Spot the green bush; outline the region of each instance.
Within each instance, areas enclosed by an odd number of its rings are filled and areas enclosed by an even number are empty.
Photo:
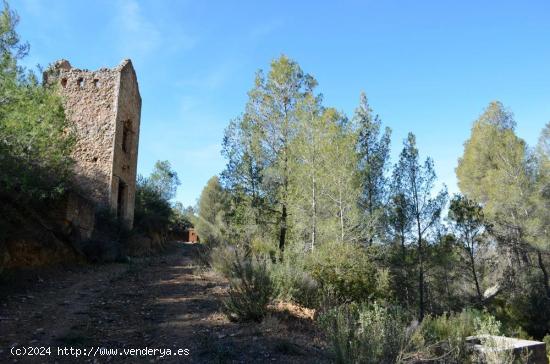
[[[549,362],[550,360],[550,334],[548,334],[544,336],[543,341],[546,345],[546,351]]]
[[[435,317],[427,316],[421,324],[411,321],[411,315],[395,306],[383,306],[379,304],[358,304],[352,303],[331,309],[321,315],[320,322],[331,342],[338,363],[413,363],[425,361],[451,363],[464,363],[477,362],[481,359],[472,354],[466,343],[466,337],[474,335],[501,335],[500,323],[487,313],[475,310],[465,310],[459,313],[446,314]],[[512,359],[509,352],[492,352],[482,359],[492,363],[507,363]],[[489,346],[496,344],[487,339],[482,343]]]
[[[147,234],[163,232],[167,232],[170,225],[172,214],[172,209],[168,200],[165,199],[160,191],[150,181],[150,179],[138,176],[136,187],[135,204],[134,223],[135,227]]]
[[[529,335],[537,338],[541,338],[547,333],[550,326],[550,298],[547,296],[543,286],[540,282],[544,278],[537,272],[526,271],[518,275],[516,286],[511,288],[508,295],[499,300],[494,303],[499,314],[498,318],[512,326],[521,326]]]
[[[275,264],[270,264],[270,273],[273,282],[275,295],[277,298],[286,301],[292,301],[306,307],[312,308],[317,307],[319,300],[319,284],[312,278],[310,274],[300,267],[286,261]]]
[[[210,265],[216,272],[229,279],[233,278],[233,262],[236,256],[243,256],[244,252],[236,246],[221,244],[210,249],[208,253],[209,257]]]
[[[234,254],[229,267],[230,283],[229,295],[224,301],[224,311],[230,320],[239,321],[261,321],[267,312],[267,306],[271,301],[273,294],[273,287],[266,262],[262,260],[250,258],[246,258],[235,249]]]
[[[175,237],[180,237],[190,228],[194,227],[192,220],[193,216],[188,212],[178,207],[177,203],[176,206],[172,208],[172,212],[170,218],[169,225],[170,223],[169,230],[170,234]]]
[[[320,286],[321,290],[333,292],[336,301],[342,303],[367,301],[384,295],[379,289],[379,276],[378,271],[363,247],[352,243],[333,243],[331,244],[324,244],[309,254],[305,259],[305,269]]]
[[[432,357],[445,357],[447,362],[456,363],[477,362],[481,360],[487,361],[493,363],[508,363],[511,359],[511,352],[490,352],[483,359],[476,357],[476,353],[472,353],[469,349],[465,339],[469,336],[497,335],[502,335],[501,327],[501,323],[495,319],[492,315],[482,311],[471,309],[466,309],[459,313],[444,314],[436,317],[427,316],[422,323],[420,327],[420,335],[423,341],[424,347],[429,349],[428,354]],[[482,344],[490,347],[498,344],[490,338],[481,339]]]
[[[476,330],[476,321],[480,313],[476,311],[469,310],[465,310],[459,313],[444,314],[436,317],[427,316],[422,323],[421,328],[421,334],[424,342],[431,346],[431,352],[437,356],[445,355],[453,362],[464,362],[468,356],[467,345],[465,341],[465,337],[475,334]]]
[[[405,315],[396,307],[384,307],[378,304],[354,304],[344,305],[331,309],[320,317],[320,324],[325,330],[331,342],[337,363],[395,363],[400,361],[411,337],[412,330],[406,326]]]

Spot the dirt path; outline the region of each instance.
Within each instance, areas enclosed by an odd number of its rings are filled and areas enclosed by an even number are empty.
[[[150,363],[158,362],[177,363],[249,363],[262,362],[285,363],[319,363],[328,362],[324,345],[307,312],[291,306],[273,306],[273,314],[262,323],[238,324],[229,322],[220,312],[220,299],[226,294],[227,286],[225,281],[211,273],[203,273],[191,258],[197,247],[176,242],[164,255],[130,263],[82,267],[68,271],[59,272],[28,278],[18,277],[18,288],[0,284],[0,362],[41,363],[103,362]],[[19,348],[37,347],[50,348],[50,354],[41,348],[43,356],[13,356],[10,349],[15,346]],[[101,355],[107,349],[117,349],[117,354]],[[59,355],[59,348],[68,350],[66,355]],[[170,349],[172,356],[168,354],[157,349]],[[123,352],[130,349],[140,349],[140,352]],[[73,347],[73,356],[67,353]],[[81,350],[78,359],[76,349]]]

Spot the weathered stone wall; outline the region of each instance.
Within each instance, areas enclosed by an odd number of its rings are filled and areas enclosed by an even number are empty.
[[[69,235],[72,239],[74,241],[78,242],[87,240],[91,238],[94,229],[95,221],[94,206],[86,199],[75,193],[68,193],[65,211],[66,215],[65,220],[71,227],[71,231],[69,231]]]
[[[74,128],[77,140],[72,156],[75,161],[75,183],[87,195],[99,205],[108,206],[111,181],[113,153],[112,146],[116,131],[114,121],[116,116],[118,83],[119,75],[117,71],[104,68],[94,72],[72,68],[67,61],[59,61],[54,65],[58,71],[55,80],[59,85],[59,90],[62,95],[67,119]],[[47,82],[53,82],[50,78]]]
[[[141,108],[141,98],[139,92],[136,74],[130,61],[126,59],[117,69],[120,75],[116,120],[116,129],[113,153],[112,185],[111,190],[111,205],[116,206],[120,200],[119,192],[122,192],[118,185],[122,182],[126,187],[124,191],[125,195],[121,200],[125,202],[122,210],[122,214],[131,227],[133,221],[136,181]]]
[[[74,127],[77,141],[72,156],[75,161],[75,185],[98,206],[109,207],[126,221],[128,226],[132,227],[134,211],[135,189],[141,106],[141,100],[136,75],[130,60],[125,60],[117,67],[113,69],[102,68],[96,71],[83,70],[74,68],[64,59],[55,63],[52,69],[44,73],[44,83],[56,84],[63,99],[66,115],[70,123]]]

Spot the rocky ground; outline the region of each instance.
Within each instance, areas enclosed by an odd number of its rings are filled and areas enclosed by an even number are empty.
[[[261,323],[230,323],[221,312],[221,300],[227,291],[227,282],[199,265],[199,260],[193,258],[199,250],[197,246],[174,242],[164,254],[127,263],[70,267],[7,274],[0,283],[0,363],[71,363],[75,362],[188,363],[319,363],[330,362],[326,346],[314,325],[311,312],[289,304],[278,304],[271,307],[271,314]],[[12,356],[12,347],[17,347],[19,355],[26,351],[27,355]],[[153,349],[170,349],[172,355],[167,355]],[[107,349],[118,349],[108,355],[103,355]],[[65,350],[65,355],[60,355],[59,350]],[[133,353],[128,349],[141,349]]]

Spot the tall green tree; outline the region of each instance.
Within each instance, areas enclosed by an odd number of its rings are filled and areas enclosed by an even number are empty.
[[[211,244],[219,243],[225,236],[227,225],[227,214],[230,210],[230,202],[228,194],[221,185],[217,176],[213,176],[209,180],[201,193],[198,204],[198,216],[195,224],[199,235],[204,242]]]
[[[441,213],[446,201],[447,195],[446,189],[443,189],[434,196],[432,195],[436,177],[432,160],[428,158],[421,164],[414,134],[410,133],[404,142],[404,146],[395,170],[397,175],[396,177],[400,179],[402,191],[400,192],[407,201],[410,211],[412,222],[411,226],[414,233],[417,253],[417,257],[419,308],[419,319],[423,320],[425,313],[425,247],[429,236],[430,230],[434,228],[439,221]]]
[[[291,149],[292,153],[293,171],[290,182],[291,187],[290,208],[295,233],[299,239],[309,240],[310,249],[314,249],[319,240],[319,221],[324,208],[321,194],[324,186],[322,166],[324,165],[326,156],[326,148],[329,142],[327,138],[330,125],[326,122],[330,119],[323,117],[323,109],[320,103],[320,99],[308,94],[299,104],[297,110],[297,134]]]
[[[0,53],[2,58],[1,63],[1,73],[2,77],[12,77],[19,74],[24,70],[18,66],[17,61],[28,55],[30,47],[28,42],[22,42],[20,37],[16,30],[16,28],[20,20],[18,13],[11,9],[7,1],[3,1],[3,10],[0,14]]]
[[[511,112],[505,109],[500,102],[492,102],[473,125],[470,138],[465,142],[463,155],[460,159],[456,170],[459,188],[466,196],[482,205],[486,216],[492,223],[492,232],[499,239],[503,246],[509,247],[514,254],[518,265],[528,264],[527,248],[524,237],[524,225],[529,213],[529,208],[526,203],[532,187],[532,179],[527,161],[528,156],[526,143],[514,134],[515,121]]]
[[[399,176],[402,173],[396,168],[393,173],[395,177],[394,182],[396,182],[392,188],[393,192],[387,206],[387,218],[389,231],[394,241],[400,244],[402,258],[405,259],[406,251],[407,238],[410,232],[412,221],[411,208],[404,192],[404,186],[400,183]]]
[[[230,214],[231,235],[235,240],[250,244],[254,236],[270,234],[274,212],[270,207],[266,191],[263,184],[264,160],[262,156],[260,145],[260,133],[258,124],[253,119],[241,117],[231,121],[224,133],[222,152],[227,161],[226,167],[221,174],[221,181],[225,189],[230,193],[233,209]]]
[[[469,261],[469,266],[475,286],[478,302],[482,303],[482,294],[477,270],[476,268],[477,264],[476,260],[478,257],[478,249],[482,241],[481,235],[484,229],[484,220],[482,207],[473,201],[461,195],[455,195],[451,200],[449,210],[449,217],[457,234],[459,240],[464,247],[468,255]]]
[[[400,179],[401,171],[397,170],[397,164],[394,170],[391,187],[391,192],[387,206],[386,215],[388,237],[392,245],[393,249],[389,250],[394,253],[391,256],[390,267],[393,273],[394,285],[394,290],[398,301],[408,306],[412,304],[414,300],[415,284],[414,273],[412,269],[414,264],[414,258],[410,253],[409,248],[411,237],[411,231],[412,219],[410,203],[404,193],[404,187]]]
[[[28,54],[29,45],[21,41],[16,30],[19,20],[18,15],[4,1],[4,7],[0,15],[0,100],[0,171],[0,193],[4,198],[20,202],[37,202],[62,195],[69,186],[72,162],[70,155],[74,142],[74,135],[66,120],[60,97],[51,88],[42,86],[33,72],[26,70],[18,65],[18,61]]]
[[[232,189],[257,194],[249,201],[254,203],[256,198],[260,198],[265,202],[262,206],[270,211],[269,215],[274,217],[278,232],[278,244],[280,251],[284,251],[287,240],[291,168],[291,146],[296,137],[297,115],[297,107],[306,96],[311,95],[317,83],[313,77],[303,72],[297,63],[284,55],[272,62],[266,79],[261,72],[257,74],[254,87],[250,92],[245,112],[242,117],[230,125],[224,140],[224,153],[229,159],[224,176],[231,184]],[[250,169],[244,176],[236,176],[243,169]],[[246,177],[254,177],[249,180],[242,180]]]
[[[298,239],[309,240],[311,248],[320,243],[358,239],[356,235],[358,223],[356,204],[360,194],[356,169],[357,161],[354,147],[356,134],[344,115],[331,108],[323,108],[320,104],[320,100],[310,97],[305,99],[306,103],[298,114],[297,136],[293,148],[293,171],[291,181],[291,205],[293,228]]]
[[[530,245],[534,247],[537,255],[536,259],[543,276],[543,283],[548,297],[550,298],[550,277],[544,261],[543,253],[548,254],[550,251],[550,123],[547,123],[544,129],[542,130],[536,150],[535,167],[535,178],[534,187],[531,195],[530,202],[532,209],[532,215],[527,224],[527,238]]]
[[[498,240],[501,246],[510,252],[510,257],[517,273],[532,265],[529,253],[534,250],[537,256],[537,264],[544,278],[544,287],[549,294],[548,272],[541,251],[540,240],[534,237],[532,227],[537,219],[537,205],[540,195],[536,198],[537,180],[544,181],[544,171],[537,176],[533,161],[533,156],[525,142],[514,133],[515,121],[511,112],[498,102],[492,102],[473,125],[470,138],[465,142],[464,153],[460,159],[456,172],[460,189],[465,195],[481,204],[485,215],[491,224],[491,232]]]
[[[148,183],[150,183],[152,187],[156,189],[162,197],[167,201],[169,201],[175,197],[177,190],[181,183],[177,174],[173,169],[169,161],[165,160],[166,161],[157,161],[151,174],[148,179]]]
[[[323,173],[327,180],[322,194],[328,198],[330,204],[329,210],[336,219],[336,224],[329,224],[330,228],[335,225],[337,231],[336,240],[342,242],[364,242],[367,236],[363,228],[362,217],[358,208],[358,202],[361,196],[360,176],[357,169],[358,158],[355,148],[357,137],[352,125],[341,115],[332,110],[327,116],[334,119],[329,130],[329,143],[326,152],[326,162],[324,166]]]
[[[534,207],[533,216],[528,227],[529,233],[528,232],[529,241],[536,247],[542,251],[550,252],[550,121],[542,131],[539,140],[535,153],[535,178],[534,189],[530,201]]]
[[[357,147],[357,151],[359,155],[358,168],[362,189],[360,204],[365,213],[365,224],[369,236],[368,239],[371,243],[375,235],[380,235],[382,228],[383,207],[384,207],[387,194],[387,185],[385,175],[389,167],[390,162],[389,158],[391,134],[391,130],[386,127],[384,131],[381,130],[381,121],[378,115],[374,115],[367,98],[366,94],[362,92],[360,98],[360,102],[355,112],[353,120],[358,130]]]

